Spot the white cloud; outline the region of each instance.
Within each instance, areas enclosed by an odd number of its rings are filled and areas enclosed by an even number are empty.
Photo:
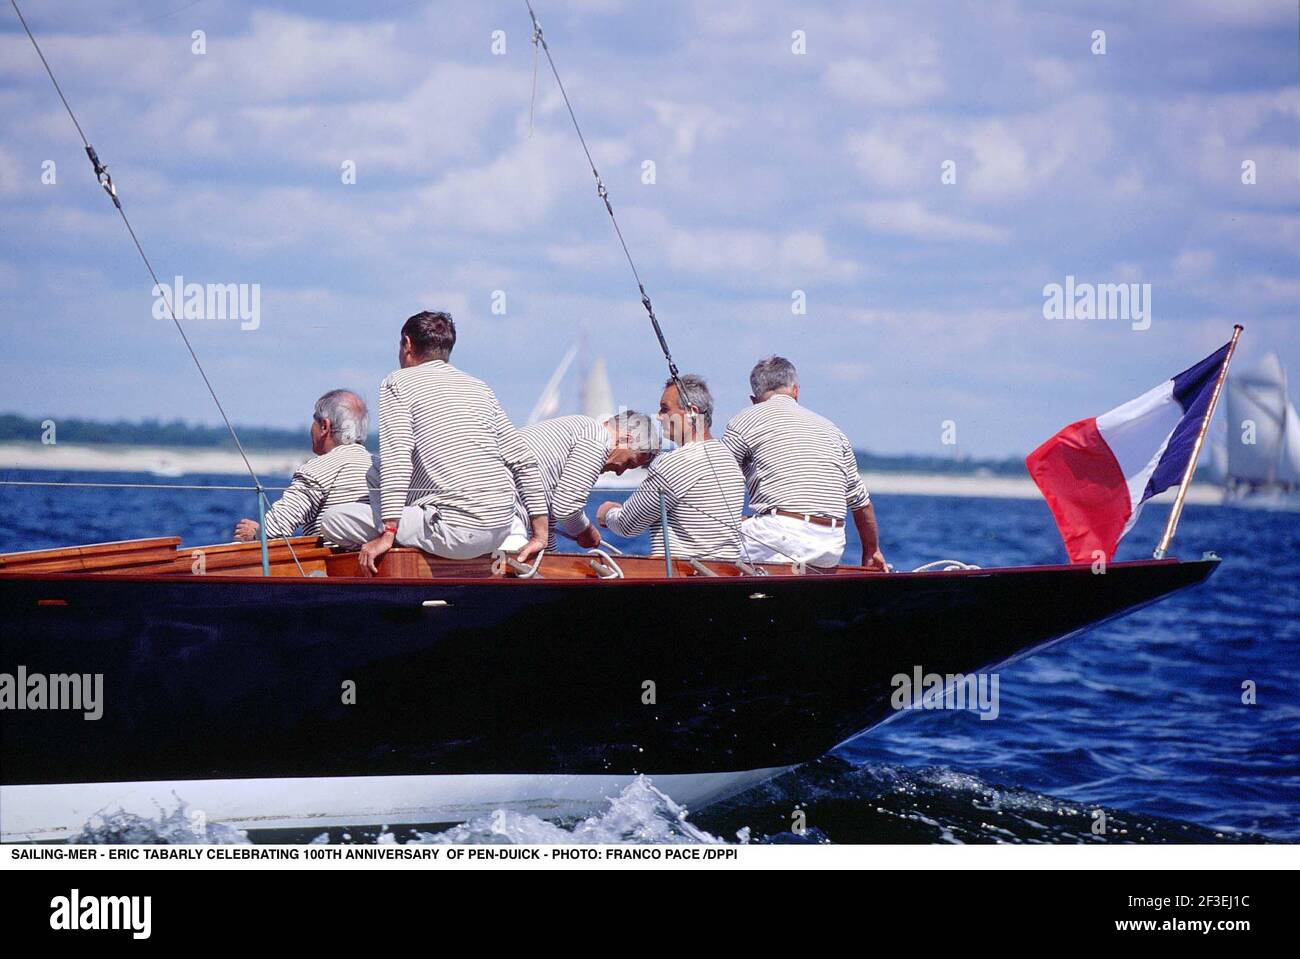
[[[805,231],[786,233],[755,230],[702,230],[672,229],[667,244],[668,263],[672,268],[685,272],[715,276],[720,282],[733,283],[740,281],[769,283],[773,281],[786,285],[822,280],[849,280],[856,274],[858,268],[851,260],[834,258],[822,234]]]
[[[1026,65],[1027,70],[1037,88],[1044,88],[1053,93],[1059,94],[1072,88],[1076,85],[1078,71],[1075,65],[1062,58],[1056,57],[1042,57],[1030,60]]]
[[[15,196],[28,190],[26,184],[28,180],[35,180],[39,176],[31,171],[24,171],[17,157],[1,143],[0,145],[0,196]]]
[[[457,229],[486,234],[519,233],[534,227],[545,217],[557,193],[555,178],[561,147],[557,137],[537,137],[514,145],[487,165],[458,168],[446,173],[433,185],[418,191],[419,215],[431,230]]]
[[[826,70],[822,79],[826,89],[838,97],[856,103],[895,107],[916,105],[932,101],[945,91],[946,85],[941,72],[937,44],[930,38],[923,37],[901,45],[887,55],[870,59],[850,58],[833,61]]]
[[[342,160],[351,159],[358,163],[358,178],[396,171],[410,174],[428,171],[443,162],[468,159],[481,155],[486,141],[503,136],[513,140],[514,116],[526,114],[527,74],[500,68],[437,62],[420,71],[421,82],[401,94],[380,100],[365,98],[325,102],[257,104],[241,108],[233,118],[226,118],[223,138],[228,145],[256,143],[264,153],[284,157],[284,144],[294,144],[289,163],[313,163],[337,171]],[[458,90],[457,97],[447,97],[447,90]]]
[[[738,120],[724,116],[707,105],[687,104],[664,100],[651,100],[650,105],[659,123],[668,130],[672,138],[669,157],[687,157],[694,153],[700,141],[715,140],[737,125]]]
[[[1216,256],[1213,250],[1199,248],[1197,249],[1184,249],[1174,260],[1172,266],[1175,273],[1188,274],[1196,278],[1202,278],[1214,269]]]
[[[1065,100],[1046,108],[989,119],[971,119],[915,112],[905,116],[882,118],[846,137],[846,148],[865,180],[882,190],[919,190],[940,183],[940,164],[951,159],[955,164],[958,189],[983,202],[1000,202],[1059,184],[1069,165],[1074,167],[1073,176],[1082,176],[1104,164],[1109,158],[1113,138],[1106,110],[1093,96]]]
[[[879,187],[892,190],[907,187],[917,187],[927,175],[934,182],[938,179],[940,161],[935,158],[944,152],[941,148],[937,150],[918,150],[916,141],[909,143],[908,131],[897,128],[888,129],[882,124],[869,131],[850,135],[846,143],[848,151],[865,177]]]
[[[917,200],[869,202],[853,208],[868,229],[874,232],[942,242],[979,241],[1005,243],[1011,234],[1005,228],[964,220],[929,210]]]
[[[1224,24],[1236,26],[1294,26],[1296,21],[1294,5],[1280,0],[1235,0],[1227,4],[1220,0],[1178,0],[1176,7],[1178,14],[1213,24]]]

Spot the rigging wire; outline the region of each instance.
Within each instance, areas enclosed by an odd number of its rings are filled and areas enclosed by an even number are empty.
[[[98,181],[115,206],[154,284],[154,289],[164,289],[129,220],[107,167],[102,163],[80,124],[24,16],[16,0],[9,0],[40,59],[81,139]],[[234,443],[247,471],[255,484],[260,501],[269,509],[269,503],[262,484],[201,362],[176,314],[170,297],[164,293],[163,298],[173,323],[193,361]],[[307,576],[286,536],[285,541],[300,573]]]
[[[533,26],[533,42],[545,55],[566,107],[597,185],[597,193],[605,206],[621,246],[639,289],[642,304],[646,310],[668,366],[671,377],[678,386],[680,396],[684,398],[688,395],[680,383],[680,376],[650,299],[613,210],[608,191],[597,168],[547,43],[541,26],[530,0],[525,1]]]
[[[596,183],[598,196],[603,202],[639,290],[642,304],[646,311],[668,367],[671,381],[677,390],[679,402],[694,426],[698,414],[691,413],[690,395],[684,384],[650,299],[612,207],[608,191],[598,170],[545,38],[542,28],[530,0],[524,0],[533,26],[532,43],[545,54]],[[738,527],[719,519],[736,533],[742,553],[748,561],[748,549]],[[722,484],[710,457],[705,457],[716,485],[722,491]],[[795,562],[800,561],[783,550],[777,550]]]
[[[109,488],[114,489],[143,489],[237,491],[258,491],[259,487],[253,486],[181,484],[126,483],[73,482],[69,481],[22,481],[0,480],[0,486],[31,487]],[[288,487],[261,487],[260,489],[267,489],[275,491],[283,491]]]

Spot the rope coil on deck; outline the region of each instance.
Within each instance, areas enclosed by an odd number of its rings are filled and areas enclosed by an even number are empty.
[[[915,568],[912,572],[945,571],[968,570],[977,570],[981,568],[980,566],[963,562],[955,559],[942,559],[927,563]]]

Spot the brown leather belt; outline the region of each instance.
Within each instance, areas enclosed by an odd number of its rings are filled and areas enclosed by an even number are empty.
[[[758,515],[776,515],[799,520],[821,526],[835,528],[844,525],[844,521],[820,515],[800,513],[776,508],[771,508]]]

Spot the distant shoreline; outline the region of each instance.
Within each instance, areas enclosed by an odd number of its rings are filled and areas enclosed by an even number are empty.
[[[150,473],[160,477],[172,478],[192,474],[248,475],[243,461],[236,451],[209,447],[179,447],[60,443],[46,445],[35,442],[0,442],[0,470],[16,469],[91,472]],[[309,448],[298,450],[246,450],[250,463],[259,475],[288,476],[312,455]]]
[[[49,445],[27,442],[0,443],[0,471],[13,469],[94,472],[149,473],[162,479],[178,478],[188,474],[246,475],[243,462],[235,451],[210,448],[59,443]],[[915,472],[862,471],[866,488],[876,495],[919,495],[1038,500],[1041,495],[1028,476],[1016,477],[969,474],[931,474]],[[309,449],[247,451],[254,470],[261,476],[288,476],[311,456]],[[1186,501],[1196,504],[1219,504],[1223,495],[1220,487],[1202,481],[1192,484]],[[1172,499],[1172,489],[1156,499]]]

